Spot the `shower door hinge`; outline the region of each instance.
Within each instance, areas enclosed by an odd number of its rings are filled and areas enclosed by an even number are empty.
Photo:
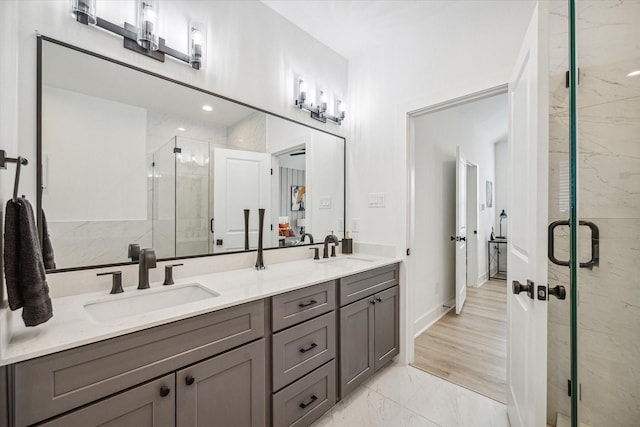
[[[270,171],[270,175],[273,175],[273,168],[271,168]]]
[[[180,147],[176,147],[173,149],[173,153],[176,154],[181,153],[182,151]]]
[[[406,255],[409,256],[410,256],[411,253],[410,248],[407,248],[406,251]]]
[[[270,224],[270,230],[273,231],[273,224]]]
[[[572,380],[568,379],[568,396],[571,397],[571,381]],[[578,389],[578,399],[581,400],[582,391],[581,388],[581,384],[580,382]]]
[[[565,87],[568,88],[570,87],[570,71],[566,71],[565,77],[566,75],[565,82]],[[577,71],[578,75],[577,76],[577,83],[579,86],[580,82],[580,70],[578,67]]]

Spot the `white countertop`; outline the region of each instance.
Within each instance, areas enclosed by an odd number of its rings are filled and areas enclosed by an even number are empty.
[[[9,327],[9,338],[7,346],[0,351],[0,366],[10,364],[115,337],[248,302],[257,300],[345,276],[396,263],[399,259],[357,254],[317,261],[308,259],[271,265],[260,271],[250,268],[190,277],[174,281],[177,285],[195,282],[220,294],[220,296],[158,310],[139,315],[123,317],[114,321],[96,321],[84,308],[85,304],[98,299],[115,298],[136,293],[143,294],[149,290],[139,290],[134,287],[125,287],[125,293],[111,296],[108,289],[102,292],[88,293],[52,299],[54,316],[47,322],[36,327],[25,327],[19,311],[13,313]],[[162,283],[151,283],[151,289],[162,288]],[[334,261],[351,258],[352,262]]]

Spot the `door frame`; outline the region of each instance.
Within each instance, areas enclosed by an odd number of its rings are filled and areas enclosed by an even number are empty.
[[[479,176],[479,165],[471,161],[467,160],[466,170],[467,182],[466,192],[467,218],[467,266],[466,270],[467,278],[467,285],[476,288],[480,285],[478,270],[479,261],[478,257],[479,253],[479,236],[477,232],[479,224],[479,205],[480,201]],[[472,185],[470,185],[470,177],[473,177]],[[469,173],[473,170],[473,174]]]
[[[508,82],[499,85],[424,107],[409,110],[406,114],[407,131],[406,160],[406,172],[407,199],[406,212],[406,242],[408,248],[415,247],[416,243],[415,228],[416,215],[415,208],[415,148],[416,144],[415,137],[415,120],[424,115],[498,95],[508,93]],[[414,340],[416,336],[447,313],[451,309],[443,306],[435,319],[431,321],[427,327],[417,331],[414,317],[413,302],[414,289],[412,283],[412,270],[419,261],[408,255],[405,259],[406,267],[404,271],[406,276],[406,292],[401,301],[404,305],[404,323],[407,329],[403,335],[405,341],[401,344],[406,350],[403,360],[407,363],[413,363],[415,358]]]

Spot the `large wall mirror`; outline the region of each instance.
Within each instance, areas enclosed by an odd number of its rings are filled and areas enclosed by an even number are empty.
[[[345,216],[345,139],[253,108],[42,36],[38,38],[39,47],[40,93],[38,208],[43,212],[54,251],[56,270],[132,262],[127,253],[129,244],[139,244],[141,248],[153,247],[159,259],[245,251],[245,209],[249,210],[249,249],[256,249],[258,239],[258,208],[265,208],[264,248],[283,247],[310,243],[310,235],[318,242],[331,230],[341,238]]]

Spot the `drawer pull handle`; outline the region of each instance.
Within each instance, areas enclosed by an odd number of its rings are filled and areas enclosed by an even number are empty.
[[[309,406],[318,399],[317,396],[313,395],[312,395],[309,401],[305,403],[306,402],[303,402],[299,404],[300,408],[304,409]]]
[[[170,388],[166,386],[162,386],[160,389],[160,395],[161,397],[165,397],[169,395],[170,393]]]
[[[302,308],[304,308],[313,305],[317,303],[317,301],[313,300],[311,300],[307,303],[299,303],[299,307]]]
[[[191,386],[195,381],[194,377],[190,375],[189,375],[185,377],[185,382],[187,386]]]
[[[305,348],[301,348],[299,351],[302,353],[305,353],[317,347],[317,345],[316,343],[312,343],[309,347]]]

